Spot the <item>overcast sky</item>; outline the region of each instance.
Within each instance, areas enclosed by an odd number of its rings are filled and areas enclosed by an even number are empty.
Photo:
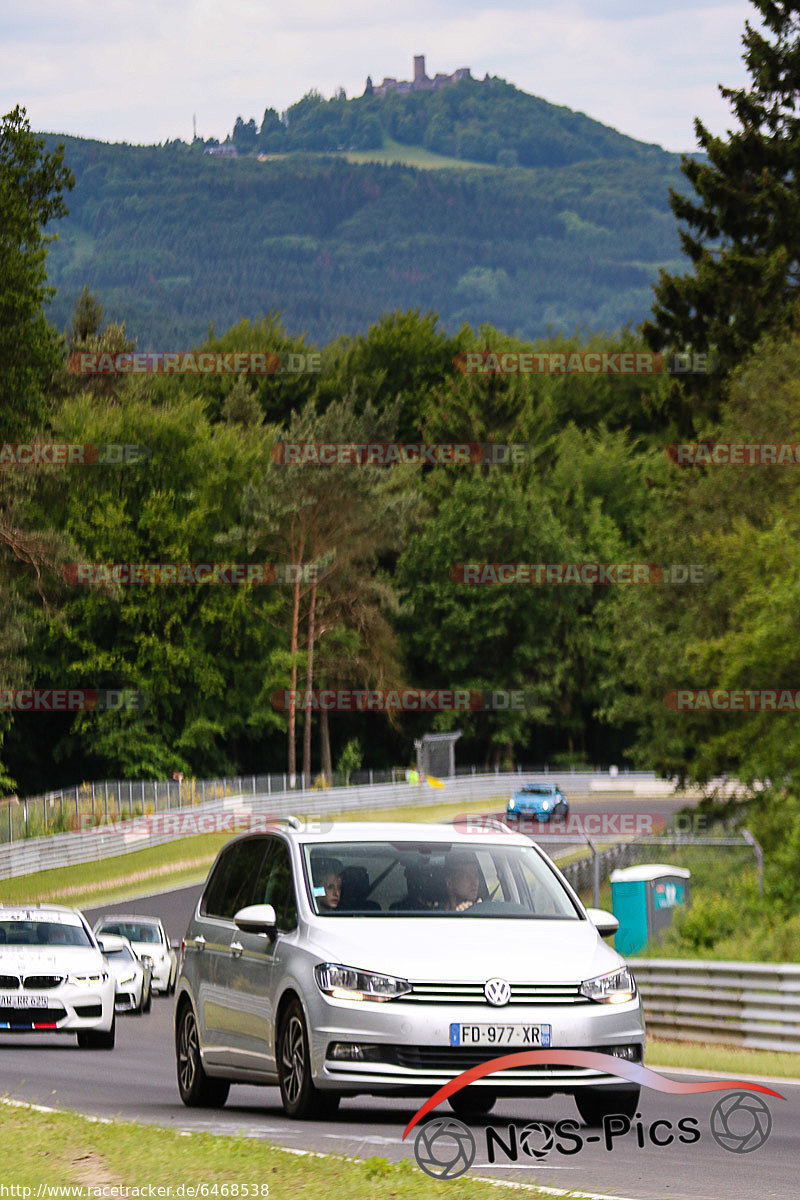
[[[742,0],[560,0],[509,0],[496,5],[477,0],[408,0],[402,5],[384,0],[216,0],[0,0],[0,111],[5,112],[19,102],[27,108],[33,128],[107,140],[150,143],[177,137],[191,139],[193,113],[201,136],[225,137],[238,114],[260,122],[266,106],[283,110],[313,87],[327,97],[342,85],[349,96],[362,94],[367,73],[378,83],[385,75],[410,79],[413,54],[425,54],[428,74],[469,66],[475,76],[497,75],[534,94],[583,112],[634,137],[678,151],[694,149],[693,118],[698,115],[717,134],[730,126],[728,105],[718,96],[717,83],[738,87],[748,79],[741,58],[744,20],[755,20],[753,5]]]

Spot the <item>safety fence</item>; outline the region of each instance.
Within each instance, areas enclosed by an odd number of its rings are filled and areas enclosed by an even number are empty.
[[[697,960],[633,959],[629,960],[642,995],[648,1034],[664,1038],[723,1044],[759,1049],[800,1052],[800,966],[795,964],[768,964]]]
[[[131,817],[125,810],[119,818],[110,812],[108,820],[94,826],[91,822],[73,832],[24,839],[0,846],[0,878],[99,860],[204,832],[237,832],[252,826],[252,822],[294,814],[322,815],[402,807],[419,809],[421,816],[429,807],[456,801],[499,800],[524,783],[534,781],[534,774],[493,772],[483,775],[477,773],[445,779],[436,787],[400,783],[330,789],[310,789],[251,795],[243,792],[192,805],[177,805]],[[548,773],[548,780],[572,789],[573,794],[588,794],[596,774]]]
[[[121,819],[194,807],[229,798],[292,795],[397,783],[405,786],[405,768],[367,769],[326,777],[282,774],[278,773],[209,779],[180,779],[148,781],[118,780],[86,783],[32,797],[0,799],[0,844],[35,837],[68,832]],[[598,790],[625,790],[633,794],[642,788],[655,788],[662,792],[672,790],[669,782],[656,780],[652,773],[598,768],[587,770],[550,768],[545,766],[518,766],[514,772],[502,772],[473,765],[456,767],[456,779],[485,776],[519,781],[520,776],[540,775],[580,792],[582,781]]]

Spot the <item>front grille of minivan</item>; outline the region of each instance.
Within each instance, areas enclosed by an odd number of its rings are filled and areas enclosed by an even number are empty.
[[[397,1002],[410,1002],[426,1004],[471,1005],[489,1005],[484,993],[484,983],[412,982],[410,992],[398,998]],[[512,983],[510,1004],[530,1006],[560,1006],[593,1003],[579,991],[577,983],[531,984]]]

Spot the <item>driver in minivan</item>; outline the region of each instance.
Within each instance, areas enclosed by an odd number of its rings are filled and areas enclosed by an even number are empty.
[[[457,852],[449,856],[444,865],[444,879],[447,895],[447,902],[444,907],[447,911],[460,912],[482,901],[479,895],[481,876],[478,861],[471,852]]]

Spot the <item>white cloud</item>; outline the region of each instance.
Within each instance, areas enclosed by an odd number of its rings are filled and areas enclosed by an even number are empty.
[[[0,109],[25,104],[34,127],[104,139],[146,143],[191,134],[194,111],[202,134],[224,136],[238,115],[260,121],[265,107],[285,108],[314,86],[328,96],[341,84],[350,95],[361,94],[366,76],[410,78],[412,54],[425,52],[429,74],[471,65],[474,75],[497,74],[546,99],[584,112],[638,138],[681,150],[693,147],[692,120],[697,114],[717,133],[729,125],[728,106],[717,94],[717,82],[736,85],[745,81],[740,42],[745,18],[754,14],[747,0],[660,0],[570,0],[554,9],[547,0],[505,0],[494,8],[482,0],[411,0],[401,8],[384,0],[344,0],[335,8],[322,0],[299,0],[290,8],[273,0],[137,0],[106,0],[101,9],[94,0],[29,0],[5,16],[0,58]]]

